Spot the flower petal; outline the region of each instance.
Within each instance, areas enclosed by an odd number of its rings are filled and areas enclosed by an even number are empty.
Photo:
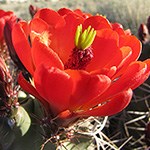
[[[48,25],[49,23],[49,26],[57,28],[59,28],[59,27],[64,25],[65,23],[63,17],[59,15],[56,11],[55,11],[51,9],[46,8],[42,9],[35,14],[34,17],[35,18],[40,18],[46,22]]]
[[[150,72],[150,67],[149,69],[147,63],[138,61],[137,62],[133,62],[127,69],[124,73],[112,86],[115,90],[113,91],[120,91],[124,90],[128,88],[134,89],[139,86],[139,85],[145,81],[148,76],[147,75],[148,69]]]
[[[104,17],[99,15],[100,16],[92,16],[86,19],[83,25],[84,29],[86,29],[90,26],[96,30],[106,29],[108,29],[106,28],[111,29],[111,25],[109,21]]]
[[[107,91],[107,93],[106,93],[101,97],[107,97],[112,96],[116,94],[129,88],[133,89],[137,87],[138,85],[139,87],[139,83],[145,82],[143,80],[143,78],[147,72],[147,64],[143,62],[139,62],[141,61],[137,62],[133,62],[127,69],[121,77],[116,81],[114,81],[114,82]]]
[[[35,38],[32,44],[32,51],[33,61],[36,67],[36,68],[41,64],[45,62],[51,66],[56,67],[60,69],[63,69],[63,64],[57,54],[51,49],[44,44],[40,42],[41,41],[37,38]]]
[[[119,42],[120,47],[127,46],[131,47],[132,51],[132,59],[131,57],[130,61],[134,61],[138,59],[140,54],[141,54],[141,44],[139,40],[134,36],[128,35],[124,36],[121,36],[119,40],[120,44]]]
[[[29,25],[30,25],[30,30],[35,32],[40,33],[47,31],[49,28],[49,26],[46,22],[39,18],[36,18],[32,20],[31,21]]]
[[[85,103],[94,98],[98,96],[104,92],[109,86],[111,82],[111,81],[108,76],[102,75],[91,75],[88,73],[84,71],[70,70],[66,70],[67,73],[71,78],[73,82],[73,89],[72,94],[70,98],[70,106],[69,108],[73,110],[71,111],[75,111],[75,109],[79,109]]]
[[[117,67],[115,66],[111,66],[113,67],[107,68],[105,67],[101,69],[95,70],[89,73],[93,75],[96,74],[94,75],[98,74],[105,75],[109,77],[111,79],[113,77],[117,70]]]
[[[73,11],[67,8],[62,8],[58,10],[58,13],[62,16],[69,14],[67,13],[72,13]]]
[[[147,72],[147,68],[148,70],[147,64],[143,62],[137,61],[138,62],[133,62],[127,69],[121,77],[116,81],[114,81],[114,82],[107,91],[108,92],[103,95],[105,95],[104,98],[106,95],[109,96],[114,95],[129,88],[133,89],[140,85],[140,84],[144,82],[143,77],[145,80],[144,76],[145,77],[147,78],[146,74]]]
[[[18,82],[21,87],[27,92],[35,97],[39,100],[43,102],[43,98],[39,95],[35,88],[25,79],[22,73],[20,73],[18,77]]]
[[[70,95],[72,92],[72,88],[73,86],[72,81],[69,75],[57,68],[47,66],[44,64],[42,65],[36,69],[34,76],[34,81],[36,89],[41,96],[51,105],[54,112],[59,113],[69,108],[69,105]]]
[[[90,63],[87,67],[86,69],[89,71],[91,71],[95,70],[100,69],[106,65],[106,64],[110,62],[109,61],[113,59],[116,54],[119,50],[118,43],[118,34],[114,31],[110,29],[103,29],[98,32],[96,37],[92,45],[94,56]]]
[[[24,26],[25,23],[23,22],[21,22],[15,25],[14,26],[12,32],[12,41],[17,54],[19,58],[25,67],[30,73],[31,74],[33,75],[34,70],[34,66],[32,60],[31,53],[31,49],[29,44],[27,35],[27,31],[25,33],[25,30],[27,30]],[[24,30],[23,29],[24,27]]]
[[[150,66],[149,68],[150,61],[146,62],[142,62],[138,61],[137,62],[133,62],[127,69],[121,77],[112,83],[112,85],[108,88],[106,92],[103,93],[100,97],[96,99],[91,101],[84,105],[84,108],[89,108],[93,105],[99,105],[97,104],[102,103],[116,95],[116,94],[126,90],[130,88],[133,89],[135,89],[137,87],[147,79],[150,72]]]
[[[81,17],[87,18],[92,15],[90,14],[84,13],[79,9],[77,9],[73,11],[69,9],[65,8],[62,8],[58,10],[58,13],[62,16],[63,16],[69,13],[75,13]]]
[[[84,116],[84,115],[87,116],[108,116],[113,115],[123,110],[129,103],[132,97],[132,91],[129,87],[129,89],[118,94],[116,96],[109,100],[105,103],[96,107],[96,108],[83,112],[78,112],[79,115]]]
[[[11,19],[16,18],[13,12],[9,11],[6,12],[2,10],[0,10],[0,41],[1,43],[4,39],[4,33],[3,35],[4,30],[4,27],[6,22]]]
[[[73,13],[69,13],[68,15],[64,17],[66,23],[65,26],[61,28],[56,30],[54,28],[51,38],[51,43],[50,47],[57,53],[63,62],[64,64],[68,61],[69,57],[70,56],[72,51],[75,47],[74,41],[75,39],[75,33],[78,25],[82,23],[83,22],[83,18],[78,16]]]
[[[140,54],[141,54],[141,44],[139,40],[134,36],[128,35],[124,35],[126,36],[121,36],[119,40],[119,43],[120,47],[126,47],[124,46],[130,47],[132,51],[132,55],[130,57],[122,67],[121,70],[115,75],[117,76],[121,75],[123,72],[128,66],[131,62],[136,60],[138,59]]]
[[[123,29],[123,26],[121,24],[117,23],[111,23],[112,27],[112,29],[116,31],[119,35],[125,35],[125,33]]]
[[[128,59],[130,59],[131,54],[132,56],[132,51],[130,47],[124,46],[125,47],[121,47],[119,51],[118,49],[118,51],[114,57],[114,58],[109,61],[109,63],[104,67],[109,68],[113,66],[116,66],[118,70],[119,68],[120,70],[120,66],[121,67],[125,64]]]

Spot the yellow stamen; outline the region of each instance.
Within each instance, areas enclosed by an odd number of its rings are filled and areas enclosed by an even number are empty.
[[[75,45],[78,45],[79,41],[79,38],[82,32],[82,25],[79,25],[77,28],[75,36]]]
[[[82,29],[82,25],[80,24],[77,28],[75,36],[75,46],[79,49],[85,50],[86,49],[89,47],[90,47],[94,40],[96,35],[96,29],[95,31],[93,27],[92,29],[90,25],[87,29],[85,29],[83,33]]]

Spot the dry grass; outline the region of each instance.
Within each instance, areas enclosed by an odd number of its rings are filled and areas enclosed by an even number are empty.
[[[117,0],[91,0],[89,1],[85,0],[79,1],[81,0],[62,0],[54,1],[46,0],[48,1],[41,0],[38,2],[33,1],[35,0],[28,0],[27,2],[23,3],[14,3],[4,4],[0,4],[0,8],[6,10],[11,10],[15,11],[16,15],[17,15],[22,18],[26,19],[30,19],[30,17],[28,13],[28,6],[31,4],[35,5],[39,7],[47,7],[52,8],[57,10],[58,9],[62,7],[68,7],[74,9],[79,8],[83,10],[84,11],[94,14],[98,13],[106,16],[110,21],[115,22],[120,22],[125,28],[129,28],[132,30],[133,34],[137,34],[137,29],[142,22],[146,22],[147,17],[150,15],[150,10],[149,8],[150,4],[150,0],[124,0],[125,1]]]

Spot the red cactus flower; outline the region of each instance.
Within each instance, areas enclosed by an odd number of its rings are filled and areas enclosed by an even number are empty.
[[[0,43],[4,41],[4,33],[3,35],[4,28],[6,21],[10,20],[10,19],[15,17],[16,18],[13,12],[9,11],[5,12],[7,11],[1,10],[0,11]]]
[[[74,11],[65,8],[58,11],[57,12],[49,9],[42,9],[36,13],[33,19],[29,22],[21,21],[13,27],[12,38],[15,49],[20,59],[26,68],[30,73],[33,81],[29,82],[20,74],[19,78],[19,82],[22,87],[41,101],[47,109],[51,110],[53,117],[59,116],[61,118],[70,118],[76,116],[78,117],[83,116],[103,116],[112,115],[121,111],[128,105],[132,97],[132,90],[139,86],[141,84],[148,78],[150,70],[150,59],[143,62],[137,60],[141,52],[141,43],[136,37],[123,30],[122,26],[113,25],[104,17],[99,15],[93,16],[82,12],[78,10]]]

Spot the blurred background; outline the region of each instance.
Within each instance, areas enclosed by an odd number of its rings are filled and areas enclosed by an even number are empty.
[[[28,12],[28,6],[31,4],[40,7],[40,8],[47,7],[57,10],[61,7],[68,7],[72,9],[80,8],[84,11],[89,12],[93,14],[101,14],[106,16],[110,21],[115,22],[119,22],[123,24],[124,28],[130,28],[132,31],[132,33],[137,35],[137,29],[142,22],[146,22],[147,17],[150,15],[150,0],[100,0],[89,0],[91,1],[85,0],[0,0],[0,9],[9,10],[13,10],[16,14],[18,16],[25,19],[30,19],[30,16]]]

